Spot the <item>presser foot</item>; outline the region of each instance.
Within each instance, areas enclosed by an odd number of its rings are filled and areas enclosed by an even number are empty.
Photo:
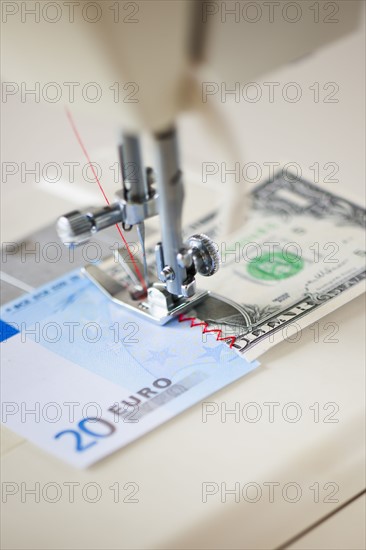
[[[125,308],[144,317],[157,324],[164,325],[178,315],[196,306],[209,296],[209,292],[204,290],[197,290],[193,297],[176,297],[169,293],[163,284],[157,281],[152,283],[145,296],[142,287],[136,284],[132,286],[126,282],[126,274],[125,269],[120,264],[116,263],[115,258],[112,256],[102,260],[99,264],[88,264],[82,270],[85,275],[107,296],[116,303]]]

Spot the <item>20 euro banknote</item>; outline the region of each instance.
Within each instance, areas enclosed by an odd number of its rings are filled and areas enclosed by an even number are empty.
[[[203,342],[201,326],[192,327],[190,322],[175,320],[163,327],[157,326],[120,307],[108,299],[78,270],[6,305],[1,309],[2,407],[2,421],[6,426],[48,451],[78,467],[84,468],[153,429],[209,395],[253,370],[259,364],[242,359],[225,343],[216,340],[216,334],[208,334]]]

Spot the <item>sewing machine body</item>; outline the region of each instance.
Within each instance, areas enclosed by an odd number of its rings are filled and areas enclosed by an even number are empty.
[[[34,487],[36,480],[42,487],[57,481],[64,491],[60,503],[36,502],[32,495],[26,504],[15,498],[4,509],[3,539],[8,548],[121,548],[303,548],[356,547],[362,536],[364,504],[344,522],[349,506],[343,506],[364,488],[364,382],[360,367],[364,361],[364,312],[360,300],[355,300],[321,320],[320,332],[327,323],[339,326],[337,352],[321,338],[315,345],[312,331],[305,330],[297,343],[284,342],[261,357],[262,369],[213,395],[211,403],[217,412],[203,422],[201,405],[195,406],[171,422],[83,473],[73,470],[7,429],[2,430],[2,479]],[[343,36],[355,26],[362,2],[337,2],[342,14],[331,16],[332,6],[321,12],[319,27],[315,28],[313,11],[296,24],[263,22],[263,32],[258,33],[258,25],[247,24],[241,11],[238,24],[232,15],[223,26],[219,2],[213,3],[218,12],[212,16],[211,59],[217,75],[206,80],[219,82],[215,97],[230,89],[219,83],[245,82],[269,70],[274,81],[293,82],[302,75],[306,83],[334,79],[341,85],[343,101],[336,105],[337,117],[327,104],[317,106],[318,126],[308,123],[314,112],[307,103],[294,121],[301,130],[295,141],[292,133],[278,131],[294,115],[290,104],[278,104],[276,113],[262,109],[261,115],[225,104],[233,117],[242,120],[240,138],[250,160],[297,161],[303,168],[303,176],[311,181],[313,161],[338,160],[351,200],[363,194],[364,171],[356,138],[363,135],[358,125],[363,107],[361,76],[349,68],[365,37],[348,40],[344,47],[334,43],[312,59],[305,59],[279,72],[279,65]],[[16,82],[103,82],[103,91],[121,78],[120,92],[126,82],[141,79],[140,88],[151,108],[141,109],[141,104],[107,101],[105,96],[95,105],[79,99],[78,93],[72,107],[91,133],[98,136],[93,142],[93,158],[102,150],[115,124],[102,125],[105,120],[116,121],[132,132],[159,131],[171,123],[188,99],[181,100],[182,74],[189,66],[183,46],[188,31],[187,2],[145,2],[148,13],[138,24],[124,25],[121,32],[75,21],[75,25],[23,24],[19,17],[10,18],[2,40],[9,54],[3,63],[5,77]],[[46,244],[57,240],[54,220],[65,211],[99,201],[97,189],[81,179],[71,185],[17,184],[5,187],[9,203],[4,213],[4,240],[11,242],[32,234],[23,244],[29,248],[35,242]],[[68,127],[58,105],[11,103],[7,104],[9,124],[19,112],[23,116],[7,159],[22,161],[29,151],[32,162],[43,151],[48,162],[58,150],[60,162],[80,158]],[[66,252],[59,263],[18,263],[12,268],[12,257],[3,270],[34,288],[71,270]],[[200,167],[190,149],[181,168],[190,174],[186,190],[188,217],[192,222],[202,216],[207,187],[200,185]],[[236,502],[236,495],[219,492],[203,504],[200,493],[202,480],[222,483],[231,491],[239,484],[240,502]],[[139,508],[122,500],[129,495],[123,490],[117,503],[111,487],[137,481],[141,489]],[[92,504],[79,496],[87,483],[98,484],[103,490],[101,502]],[[285,406],[294,402],[301,406],[302,416],[298,423],[285,422],[282,414]],[[281,493],[290,482],[300,484],[302,495],[297,503],[286,502]],[[121,51],[101,45],[101,35],[112,42],[136,40],[133,49]],[[226,43],[232,51],[239,36],[242,46],[236,48],[240,76],[226,61]],[[4,282],[4,302],[18,297],[28,289]],[[339,424],[323,422],[329,411],[322,408],[331,401],[339,405]],[[183,132],[180,138],[197,150],[202,145],[203,130],[194,134]],[[260,405],[262,417],[254,423],[242,413],[249,402]],[[98,234],[107,256],[111,242],[117,241],[112,228]],[[257,502],[244,501],[248,482],[263,490]],[[77,483],[77,497],[71,504],[64,496],[70,483]],[[271,423],[265,403],[279,403],[279,413]],[[144,36],[150,42],[147,58],[138,47]],[[270,483],[277,483],[274,502],[266,498]],[[106,167],[113,163],[115,144],[110,143]],[[320,422],[314,422],[314,402],[320,404]],[[331,483],[337,483],[339,491],[330,502]],[[276,129],[276,139],[267,131],[269,119]],[[229,180],[221,197],[232,197]],[[74,251],[81,261],[71,267],[85,264],[80,248]],[[325,18],[339,18],[339,24],[324,23]],[[53,225],[41,233],[33,233],[46,224]],[[135,19],[131,9],[120,14]],[[143,65],[129,62],[135,54]],[[194,446],[194,452],[187,452],[187,441]],[[106,182],[110,194],[117,186]],[[120,55],[127,55],[124,68]],[[353,360],[348,356],[351,341]],[[321,492],[315,501],[314,488]],[[334,183],[324,187],[334,191]],[[290,48],[284,37],[291,37]],[[235,197],[239,204],[242,190]]]

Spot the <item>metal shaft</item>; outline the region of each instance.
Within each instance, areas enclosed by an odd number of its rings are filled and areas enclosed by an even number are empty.
[[[165,267],[169,266],[174,271],[173,276],[166,280],[167,289],[171,294],[178,295],[182,295],[182,283],[186,279],[187,275],[186,269],[181,267],[178,263],[177,256],[183,245],[182,238],[182,212],[184,193],[181,173],[179,169],[177,148],[176,133],[174,129],[170,131],[156,136],[157,162],[157,179],[160,223],[163,247],[163,256]]]
[[[123,137],[122,145],[119,149],[123,181],[124,193],[124,197],[127,202],[136,202],[141,203],[149,199],[149,193],[147,180],[141,157],[139,140],[136,136],[125,134]]]

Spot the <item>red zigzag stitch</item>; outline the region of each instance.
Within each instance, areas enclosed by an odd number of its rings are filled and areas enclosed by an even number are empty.
[[[222,337],[222,329],[208,329],[208,323],[204,322],[197,322],[197,319],[193,317],[185,317],[184,314],[180,314],[178,317],[179,322],[191,321],[191,327],[203,326],[202,334],[211,333],[217,333],[216,340],[221,341],[230,340],[229,346],[231,349],[236,340],[236,336],[230,336]]]

